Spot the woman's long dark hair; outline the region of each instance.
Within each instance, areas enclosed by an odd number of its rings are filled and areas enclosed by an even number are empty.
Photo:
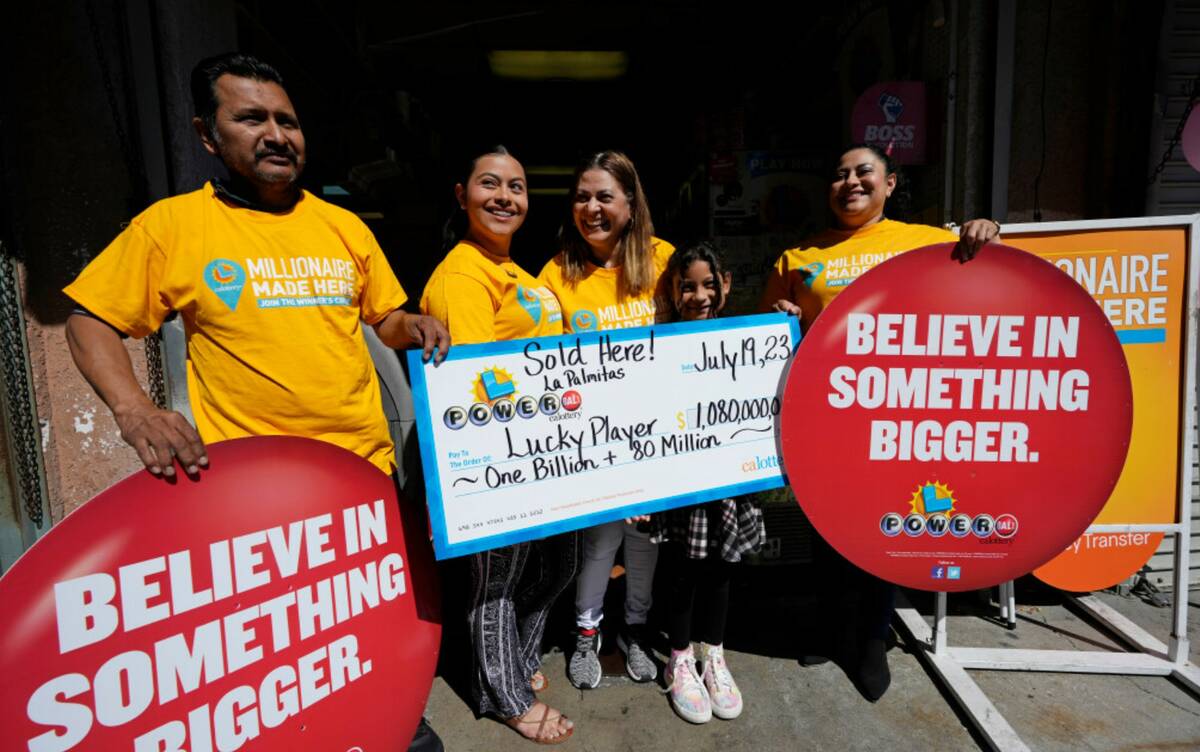
[[[446,253],[464,239],[468,229],[468,221],[465,210],[459,205],[456,198],[453,206],[443,226],[442,237],[442,252]],[[516,159],[508,148],[501,144],[496,144],[472,156],[462,164],[456,174],[455,183],[468,186],[478,160],[487,156],[506,156]]]

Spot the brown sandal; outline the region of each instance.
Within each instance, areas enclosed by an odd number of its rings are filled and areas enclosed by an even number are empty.
[[[546,704],[540,701],[536,701],[524,715],[510,718],[503,719],[503,723],[511,728],[524,738],[535,743],[546,745],[556,745],[564,742],[573,735],[574,727],[569,728],[566,732],[553,737],[546,738],[541,735],[547,722],[557,723],[561,719],[567,719],[560,711],[555,715],[551,716],[551,708]],[[537,720],[524,720],[540,705],[543,710],[541,718]],[[528,736],[522,732],[520,727],[536,724],[536,730],[532,736]]]
[[[533,692],[538,693],[543,692],[548,688],[549,684],[548,680],[542,671],[538,670],[532,675],[530,684]]]

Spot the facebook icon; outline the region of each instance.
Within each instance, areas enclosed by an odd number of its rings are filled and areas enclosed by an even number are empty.
[[[931,574],[931,579],[943,579],[945,575],[945,566],[936,565],[932,567]]]

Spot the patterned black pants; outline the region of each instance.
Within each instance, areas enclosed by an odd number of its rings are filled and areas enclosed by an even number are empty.
[[[529,681],[540,665],[542,638],[549,610],[557,598],[574,579],[579,569],[582,550],[580,533],[572,532],[543,540],[512,545],[471,555],[472,601],[467,615],[472,641],[474,665],[472,677],[472,689],[478,712],[508,718],[523,715],[535,701]]]

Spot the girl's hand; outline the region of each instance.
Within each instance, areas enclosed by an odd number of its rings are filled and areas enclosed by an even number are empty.
[[[636,515],[625,519],[626,524],[632,525],[636,524],[640,522],[647,522],[651,519],[650,515]]]
[[[974,219],[964,223],[960,230],[960,239],[954,251],[955,257],[961,262],[966,262],[974,258],[983,246],[999,237],[1000,229],[1000,223],[990,219]]]
[[[800,306],[786,299],[779,299],[772,306],[773,310],[795,316],[801,316],[802,312]]]

